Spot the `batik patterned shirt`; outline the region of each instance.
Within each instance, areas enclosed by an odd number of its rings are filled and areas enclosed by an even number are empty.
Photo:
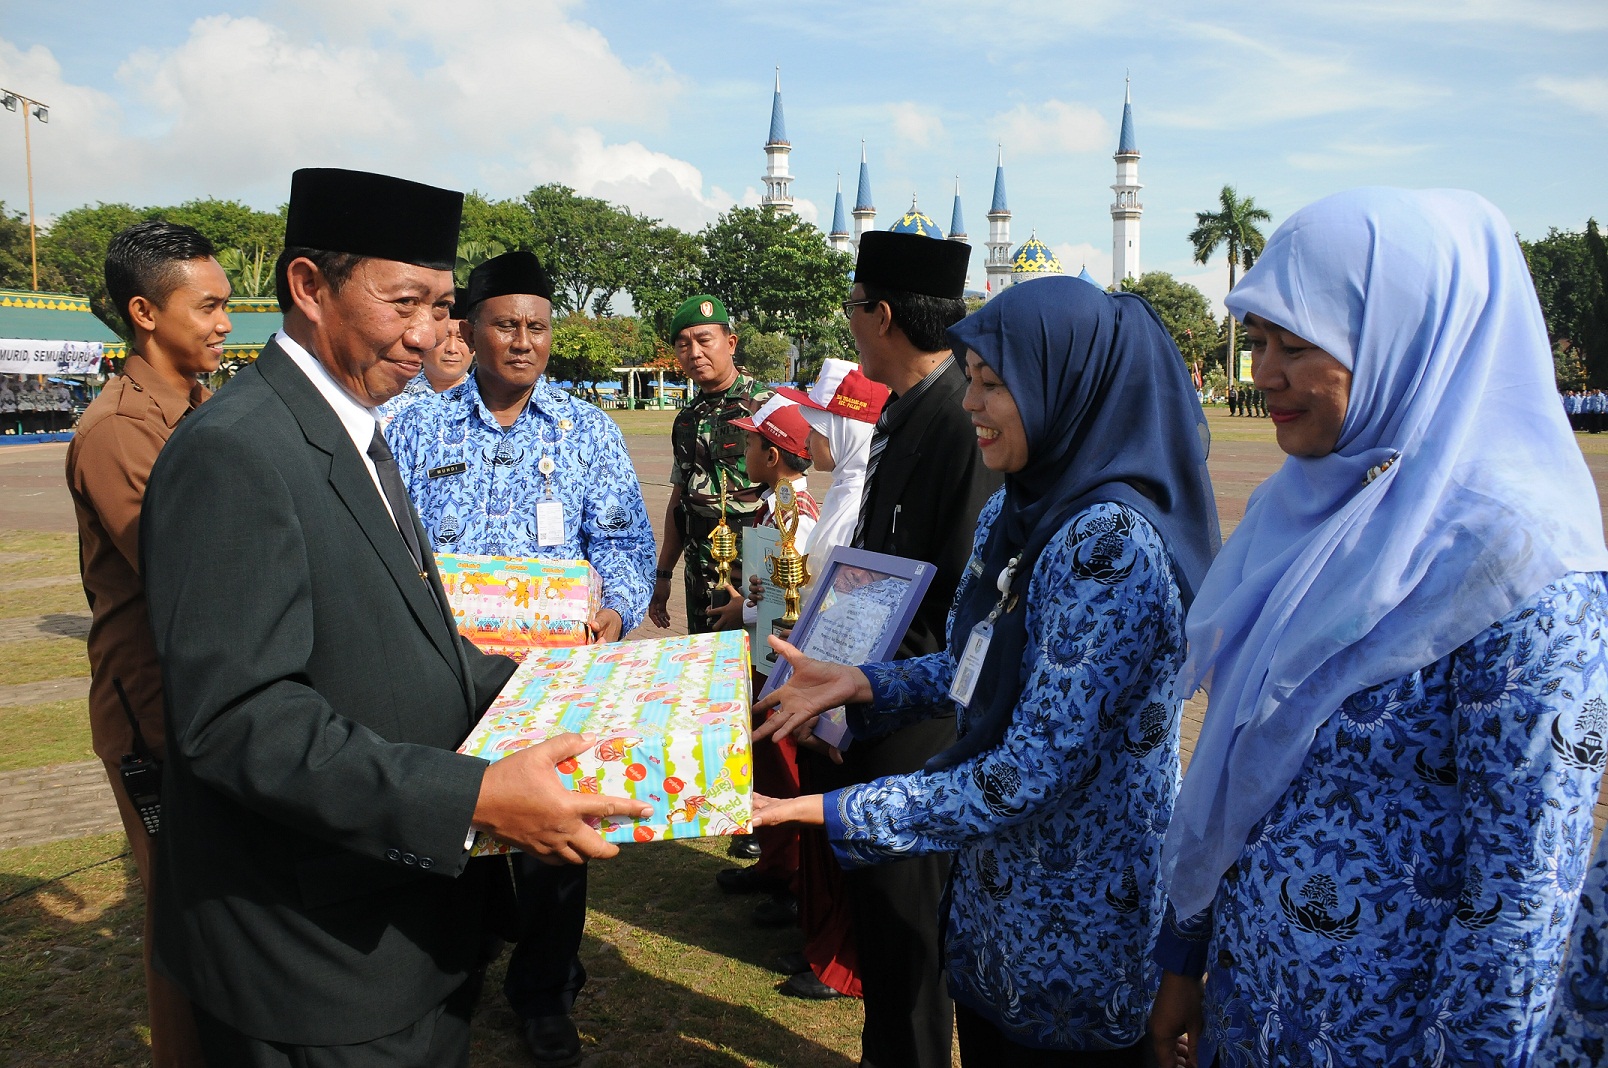
[[[1545,1068],[1600,1068],[1608,1063],[1608,835],[1603,835],[1594,862],[1589,871],[1576,914],[1567,963],[1554,1000],[1552,1019],[1534,1063]],[[1603,735],[1599,734],[1596,745],[1603,745]]]
[[[625,634],[640,625],[652,593],[656,549],[637,478],[618,426],[600,410],[540,380],[514,425],[504,429],[484,404],[473,373],[462,384],[402,412],[385,434],[408,490],[437,552],[588,560],[602,582],[602,606],[620,613]],[[564,507],[563,538],[559,544],[541,546],[537,507],[550,495]],[[552,462],[551,475],[542,474],[543,460]]]
[[[1164,968],[1186,976],[1206,973],[1206,1021],[1198,1060],[1228,1068],[1252,1065],[1527,1066],[1544,1032],[1578,897],[1590,863],[1594,805],[1604,764],[1603,736],[1608,726],[1608,597],[1600,574],[1572,574],[1544,589],[1457,651],[1426,668],[1351,696],[1317,732],[1298,777],[1252,831],[1236,864],[1226,874],[1212,908],[1182,923],[1169,911],[1156,956]]]
[[[375,413],[383,428],[387,427],[400,414],[423,400],[437,396],[436,391],[423,372],[408,381],[401,393],[377,407]]]
[[[1177,789],[1180,698],[1173,685],[1184,651],[1182,603],[1166,547],[1147,521],[1124,505],[1100,503],[1074,516],[1039,556],[1024,603],[1028,640],[1021,662],[1022,691],[1000,744],[949,769],[891,777],[826,795],[826,828],[842,864],[852,867],[918,853],[953,853],[950,911],[944,948],[950,993],[1023,1046],[1083,1050],[1125,1047],[1141,1040],[1160,974],[1150,959],[1163,908],[1156,869]],[[865,668],[875,696],[869,711],[851,709],[850,724],[862,738],[903,724],[902,709],[944,706],[956,665],[948,651]],[[1002,504],[1003,490],[992,497],[980,515],[973,556],[956,598],[974,582],[994,583],[981,573],[981,548]],[[967,710],[957,707],[957,728],[964,736]]]

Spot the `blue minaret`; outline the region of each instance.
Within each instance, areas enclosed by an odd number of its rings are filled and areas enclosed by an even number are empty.
[[[761,177],[766,190],[761,199],[761,205],[772,205],[781,210],[792,212],[794,203],[790,189],[792,178],[789,168],[789,156],[791,148],[786,135],[778,66],[776,70],[774,95],[768,139],[764,149],[767,159],[766,173]]]
[[[947,236],[948,240],[966,243],[967,237],[964,226],[963,215],[959,186],[959,178],[957,174],[956,179],[955,194],[950,229]]]
[[[1011,213],[1007,204],[1002,147],[999,151],[991,206],[987,216],[989,223],[989,238],[986,244],[985,269],[990,297],[994,296],[1011,284],[1012,274],[1010,238]]]
[[[1138,179],[1138,163],[1140,156],[1135,137],[1131,103],[1131,80],[1126,90],[1118,147],[1114,157],[1116,164],[1116,180],[1112,186],[1116,197],[1110,208],[1113,224],[1113,287],[1120,289],[1126,279],[1140,277],[1140,227],[1143,205],[1137,200],[1141,185]]]
[[[862,157],[860,163],[856,201],[852,211],[854,220],[853,243],[856,254],[861,236],[875,227],[875,210],[872,198],[865,143],[862,138]]]
[[[828,236],[828,245],[836,251],[851,252],[851,234],[848,228],[841,182],[841,171],[837,176],[837,186],[831,231]]]

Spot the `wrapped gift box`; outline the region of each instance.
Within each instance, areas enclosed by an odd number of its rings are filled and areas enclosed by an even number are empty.
[[[606,819],[599,830],[605,839],[619,843],[748,833],[751,821],[750,660],[747,634],[741,630],[689,636],[556,649],[533,649],[459,751],[491,760],[564,732],[594,732],[598,739],[590,750],[557,766],[568,789],[632,798],[651,804],[654,812],[644,820]],[[505,852],[507,848],[482,835],[475,853]]]
[[[436,558],[444,587],[460,633],[485,651],[503,654],[522,661],[533,647],[573,647],[587,645],[589,635],[586,624],[601,604],[601,583],[596,573],[585,560],[546,560],[439,553]]]

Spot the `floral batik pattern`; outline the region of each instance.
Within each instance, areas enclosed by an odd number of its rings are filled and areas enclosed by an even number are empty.
[[[1159,975],[1150,958],[1163,904],[1157,878],[1160,848],[1177,790],[1180,699],[1173,687],[1184,649],[1182,604],[1168,553],[1158,534],[1140,514],[1120,504],[1100,503],[1078,514],[1049,543],[1035,566],[1025,603],[1028,640],[1021,664],[1022,691],[1005,735],[997,746],[948,769],[887,778],[827,795],[827,830],[844,865],[857,866],[917,853],[954,854],[945,952],[950,993],[1024,1046],[1078,1050],[1123,1048],[1141,1040]],[[948,651],[866,668],[875,697],[870,710],[852,709],[856,735],[873,734],[905,721],[904,709],[943,704],[956,666]],[[981,512],[972,563],[961,586],[994,578],[981,576],[980,549],[1001,507],[998,493]],[[967,711],[961,708],[956,723],[964,735]]]
[[[1608,835],[1602,837],[1577,910],[1566,966],[1554,999],[1551,1021],[1535,1063],[1546,1068],[1600,1068],[1608,1063]],[[1604,733],[1599,727],[1594,742],[1599,751],[1604,744]]]
[[[639,483],[618,426],[598,408],[539,380],[514,425],[504,429],[484,405],[473,373],[460,385],[403,411],[385,431],[405,484],[436,551],[523,558],[584,559],[597,571],[603,584],[602,607],[618,611],[626,634],[641,623],[652,595],[656,550]],[[563,505],[563,538],[558,544],[540,545],[537,508],[549,495]]]
[[[1236,864],[1226,873],[1212,909],[1183,924],[1169,913],[1156,956],[1165,968],[1186,975],[1206,974],[1206,1019],[1199,1057],[1222,1068],[1256,1065],[1516,1066],[1529,1064],[1545,1029],[1577,902],[1590,863],[1594,806],[1604,765],[1604,721],[1608,711],[1608,664],[1602,632],[1608,607],[1601,575],[1573,574],[1549,586],[1454,653],[1414,673],[1352,695],[1317,733],[1295,782],[1254,828]],[[1581,988],[1601,1005],[1601,972]]]

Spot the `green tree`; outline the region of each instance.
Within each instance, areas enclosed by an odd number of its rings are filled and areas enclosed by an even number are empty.
[[[249,298],[269,298],[275,295],[275,266],[278,256],[276,252],[271,258],[263,247],[258,246],[249,254],[243,248],[229,247],[219,249],[217,257],[231,284],[233,296]]]
[[[620,355],[607,332],[599,328],[597,320],[582,313],[571,313],[558,318],[554,325],[551,355],[546,373],[552,379],[562,381],[591,381],[614,378],[613,368],[620,365]]]
[[[501,242],[495,239],[461,239],[457,248],[454,272],[455,286],[464,287],[468,285],[470,275],[477,266],[507,252],[508,248]]]
[[[534,240],[530,250],[538,256],[554,280],[554,306],[565,311],[590,311],[593,315],[605,313],[616,295],[626,290],[637,262],[639,238],[650,221],[596,198],[579,196],[572,188],[556,183],[537,187],[524,197],[531,216]]]
[[[821,337],[850,289],[848,275],[854,263],[848,255],[829,248],[818,228],[770,205],[757,208],[733,208],[701,232],[705,255],[701,281],[704,289],[721,297],[734,317],[750,322],[762,333],[783,333],[793,338],[814,339]]]
[[[113,236],[127,227],[150,217],[150,212],[139,210],[127,204],[100,204],[67,210],[57,217],[39,239],[41,289],[71,293],[88,297],[92,308],[101,319],[119,333],[126,333],[126,326],[105,291],[104,264],[107,248]]]
[[[28,289],[32,288],[32,271],[27,218],[25,213],[9,211],[4,202],[0,200],[0,288]]]
[[[661,223],[650,223],[640,231],[635,267],[625,287],[638,314],[662,339],[668,332],[668,326],[675,309],[688,297],[699,291],[704,257],[703,245],[698,237]]]
[[[1232,186],[1226,185],[1221,189],[1218,212],[1197,212],[1197,226],[1189,235],[1196,263],[1206,264],[1221,246],[1228,257],[1229,289],[1233,288],[1237,278],[1237,267],[1250,268],[1265,246],[1266,238],[1256,224],[1270,222],[1272,217],[1267,211],[1256,207],[1252,197],[1240,199]],[[1233,316],[1228,317],[1228,360],[1232,361],[1236,349]]]
[[[739,344],[736,361],[749,375],[762,382],[778,381],[787,374],[789,353],[792,346],[788,339],[778,334],[748,329],[739,331]]]
[[[1210,356],[1218,333],[1218,325],[1205,295],[1193,285],[1179,281],[1167,272],[1153,271],[1124,284],[1125,291],[1142,296],[1156,311],[1187,362],[1192,366],[1200,365]]]
[[[259,211],[234,201],[208,198],[188,201],[175,207],[158,207],[145,209],[146,217],[194,227],[219,249],[238,249],[254,258],[259,250],[271,268],[283,246],[285,223],[285,208],[272,212]]]
[[[1603,325],[1602,305],[1608,269],[1608,262],[1600,262],[1593,250],[1593,236],[1596,231],[1595,220],[1589,220],[1585,231],[1562,231],[1552,227],[1544,238],[1532,242],[1519,240],[1528,264],[1550,340],[1556,352],[1561,345],[1570,351],[1593,386],[1608,382],[1608,328]],[[1601,248],[1601,235],[1596,235],[1596,247]]]

